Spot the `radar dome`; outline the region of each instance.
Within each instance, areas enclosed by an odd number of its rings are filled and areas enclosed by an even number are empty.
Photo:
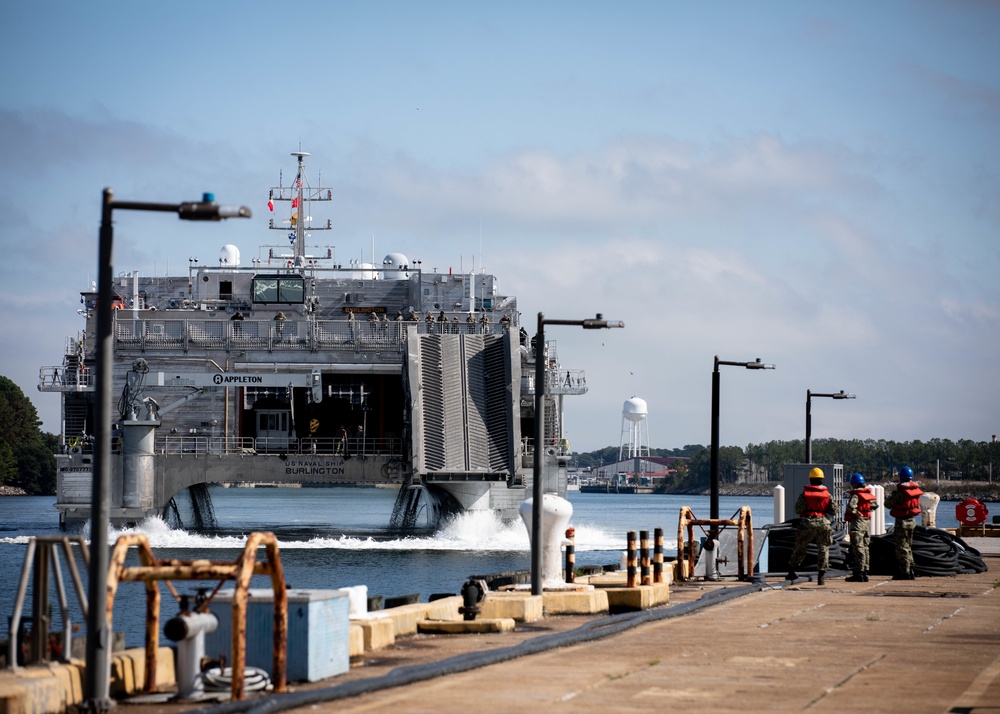
[[[637,422],[644,420],[648,415],[647,403],[643,399],[636,397],[632,397],[624,402],[622,413],[624,418],[630,421]]]
[[[221,266],[234,267],[238,267],[240,264],[240,251],[235,245],[227,244],[222,247],[219,256],[219,261]]]
[[[388,253],[383,260],[383,273],[385,279],[404,279],[408,277],[409,260],[403,253]]]

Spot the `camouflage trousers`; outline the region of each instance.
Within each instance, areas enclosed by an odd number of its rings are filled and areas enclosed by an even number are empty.
[[[816,543],[818,571],[823,572],[828,571],[829,561],[829,546],[832,542],[832,529],[829,521],[823,517],[808,517],[800,520],[797,530],[794,549],[790,561],[790,570],[793,570],[802,563],[806,555],[809,544]]]
[[[903,575],[913,570],[914,562],[912,551],[912,543],[913,535],[916,525],[915,518],[896,518],[893,534],[895,545],[895,553],[898,571]]]
[[[870,520],[865,518],[859,518],[849,523],[849,535],[850,539],[849,550],[855,572],[869,572],[870,534]]]

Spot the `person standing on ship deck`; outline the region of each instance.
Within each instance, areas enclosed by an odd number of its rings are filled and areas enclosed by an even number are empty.
[[[348,435],[345,427],[342,423],[337,430],[337,443],[335,451],[335,455],[340,455],[347,456],[347,445]]]

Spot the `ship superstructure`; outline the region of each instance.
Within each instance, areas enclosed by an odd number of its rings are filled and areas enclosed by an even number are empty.
[[[335,247],[308,247],[310,233],[332,227],[314,224],[311,214],[333,195],[305,177],[305,152],[298,152],[295,180],[270,189],[269,205],[276,216],[268,225],[288,239],[285,245],[265,246],[247,266],[234,245],[224,246],[216,263],[190,260],[187,275],[146,277],[133,273],[115,278],[113,380],[119,416],[112,428],[111,522],[122,525],[165,513],[178,491],[207,484],[394,484],[400,486],[399,524],[412,524],[419,495],[442,510],[490,508],[512,518],[531,487],[534,375],[535,356],[546,360],[550,398],[545,412],[546,490],[565,495],[564,443],[561,430],[562,396],[587,392],[584,373],[560,369],[553,341],[537,350],[520,324],[516,298],[500,294],[496,277],[485,272],[439,273],[400,253],[388,253],[380,263],[337,262]],[[90,518],[92,439],[95,412],[94,347],[96,290],[81,293],[85,328],[68,340],[62,365],[41,367],[39,389],[62,394],[62,426],[56,506],[64,527]]]

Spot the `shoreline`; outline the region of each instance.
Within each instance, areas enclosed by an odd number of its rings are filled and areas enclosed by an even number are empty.
[[[930,492],[938,494],[944,501],[960,501],[970,498],[986,503],[1000,503],[1000,484],[991,484],[983,482],[948,482],[931,486],[925,482],[922,486]],[[733,497],[769,497],[773,495],[773,489],[782,482],[766,482],[757,484],[720,484],[719,491],[720,496]],[[670,489],[672,490],[653,491],[651,495],[687,495],[710,496],[710,489]],[[11,496],[26,496],[31,495],[19,487],[0,485],[0,497]],[[295,487],[326,487],[322,484],[295,484]],[[268,486],[254,485],[259,488]],[[55,495],[53,494],[34,494],[38,495]]]
[[[986,503],[1000,503],[1000,484],[981,482],[945,482],[938,484],[917,481],[926,492],[936,493],[944,501],[961,501],[970,498]],[[756,484],[719,484],[719,496],[736,497],[772,497],[775,486],[784,485],[780,482],[768,482]],[[669,495],[691,495],[706,496],[710,495],[710,489],[678,489],[674,490],[655,491],[656,494]],[[888,488],[896,484],[882,484]]]

